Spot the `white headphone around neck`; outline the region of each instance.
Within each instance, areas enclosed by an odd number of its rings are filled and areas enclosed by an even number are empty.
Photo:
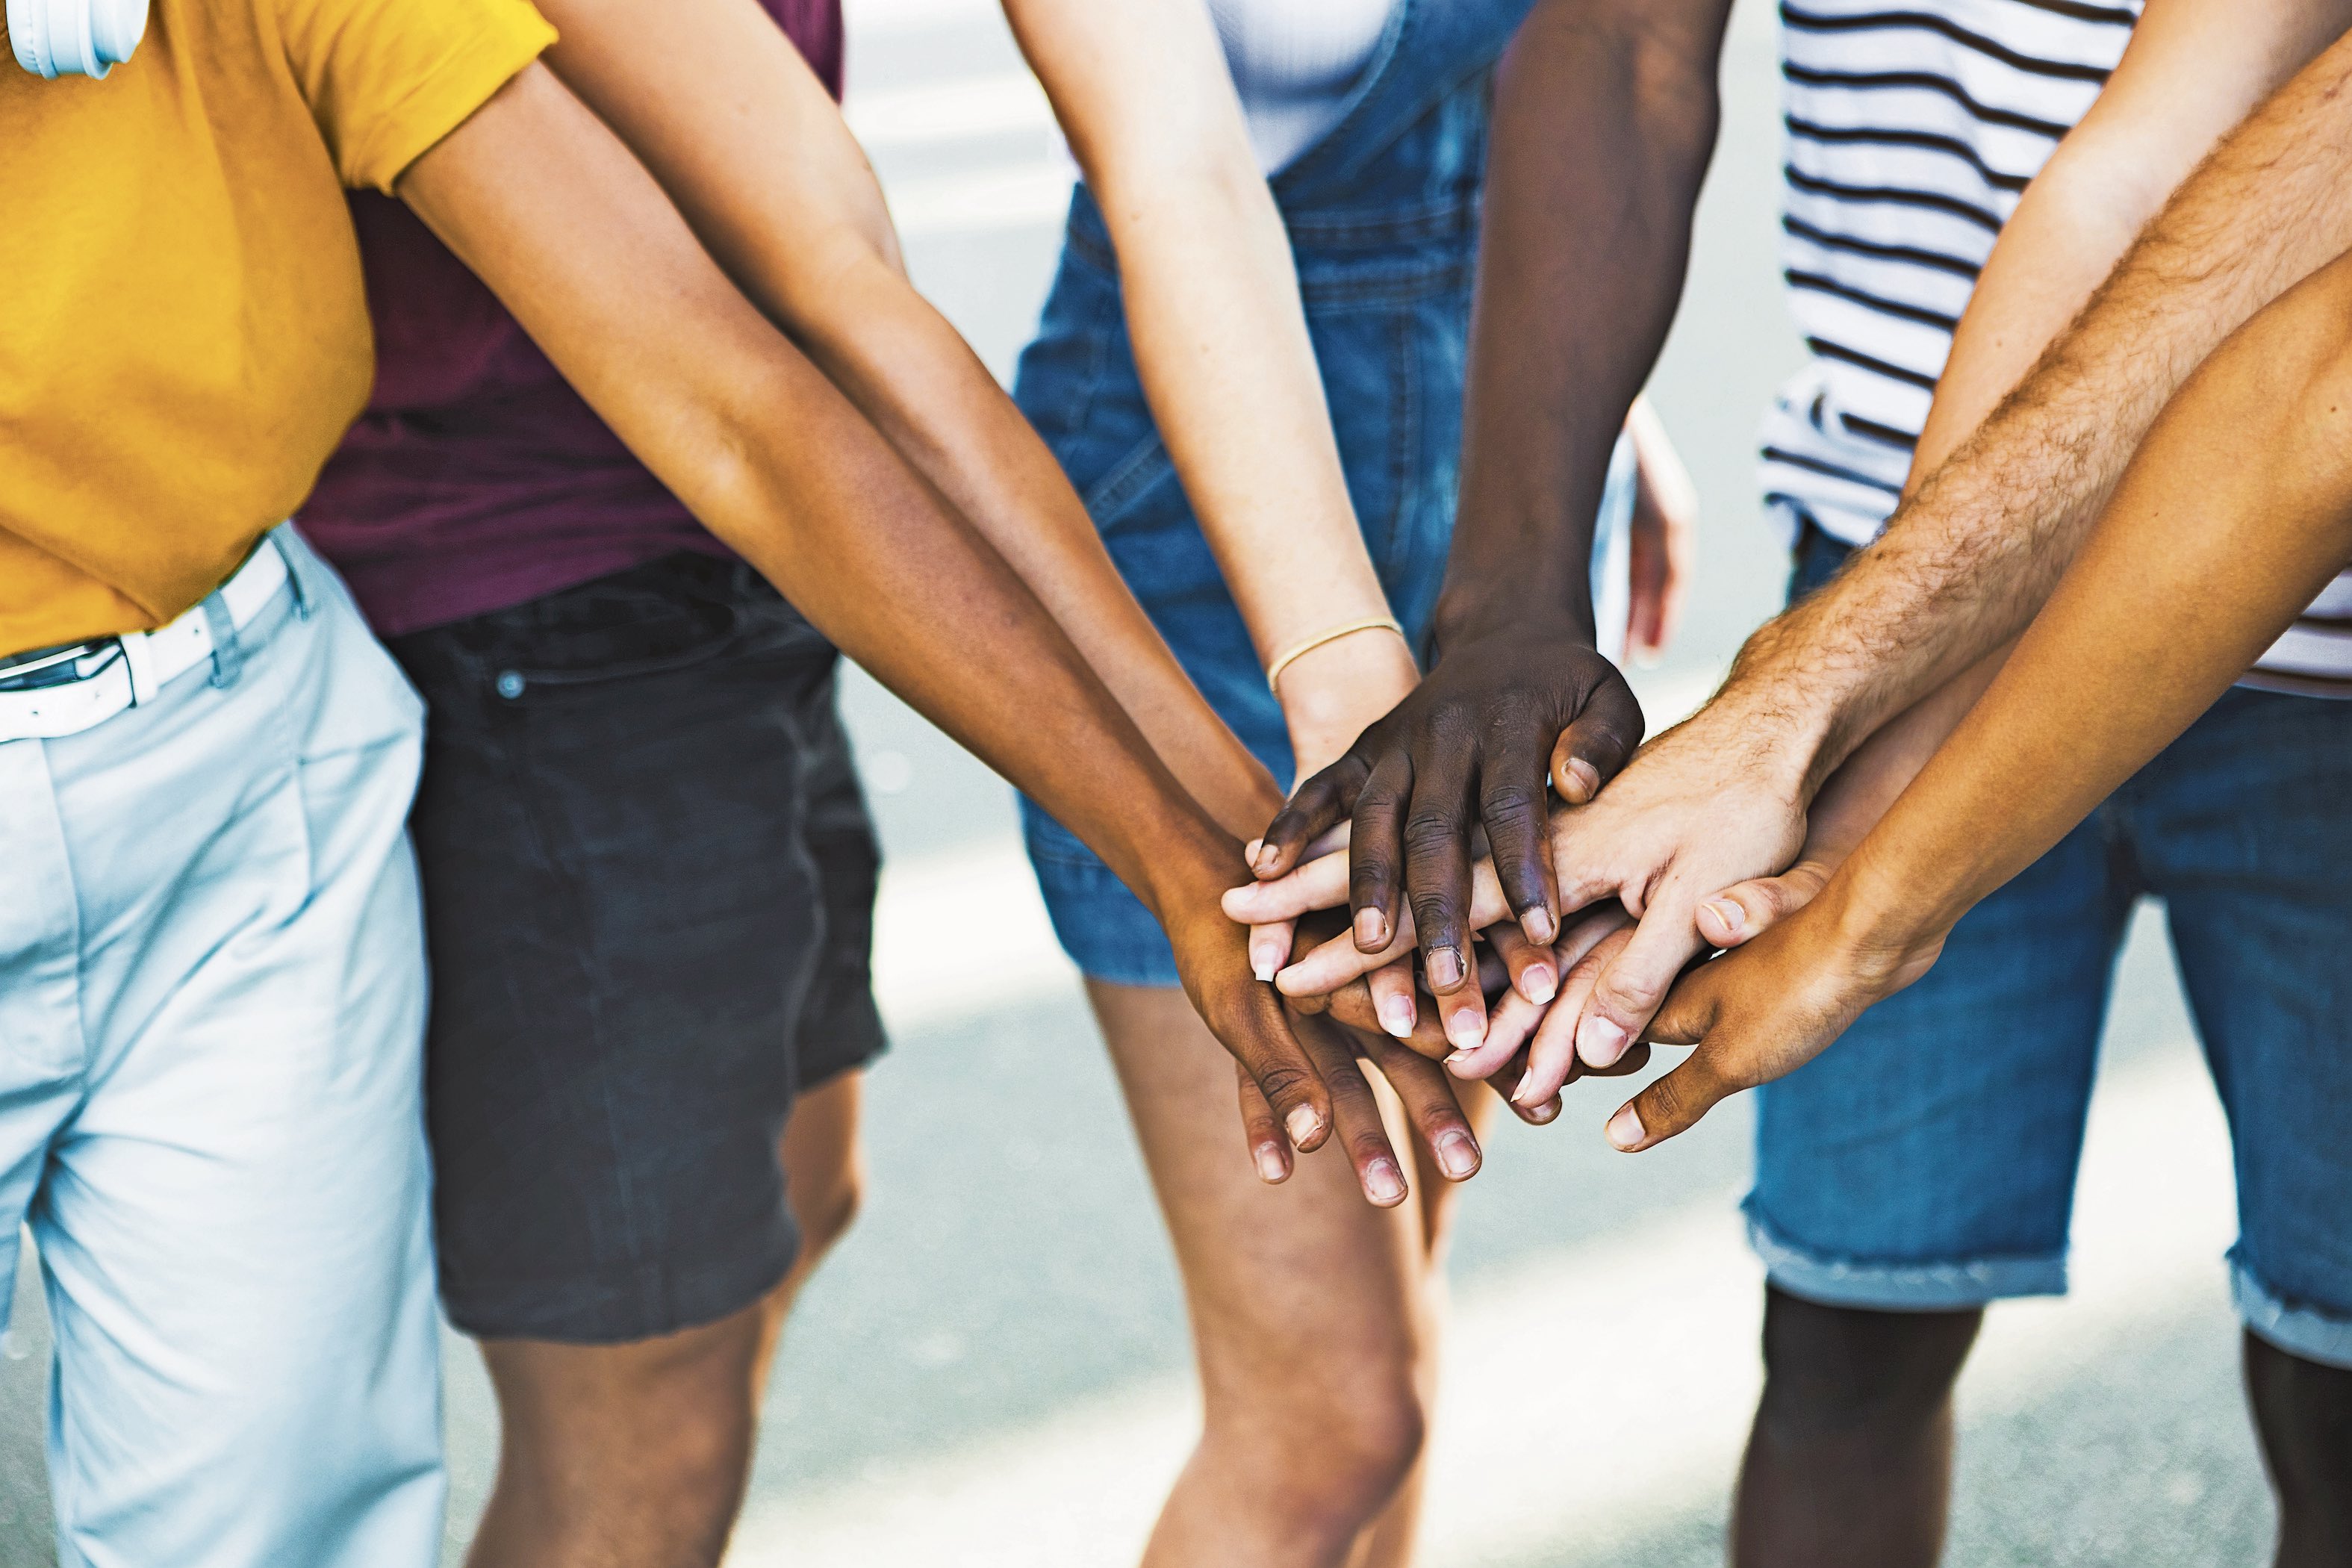
[[[24,68],[47,79],[67,74],[105,78],[113,65],[128,60],[142,37],[148,21],[149,0],[5,0],[8,34],[16,59]]]

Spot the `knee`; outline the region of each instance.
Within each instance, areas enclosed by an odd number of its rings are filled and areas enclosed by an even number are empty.
[[[1349,1540],[1384,1510],[1414,1469],[1423,1451],[1427,1427],[1426,1410],[1408,1368],[1367,1373],[1341,1383],[1281,1390],[1268,1405],[1279,1404],[1279,1412],[1236,1413],[1222,1422],[1213,1414],[1203,1449],[1230,1451],[1241,1484],[1258,1495],[1271,1516],[1339,1541]]]
[[[1981,1321],[1981,1310],[1902,1312],[1829,1306],[1804,1300],[1773,1289],[1768,1290],[1764,1334],[1765,1387],[1758,1419],[1759,1435],[1793,1444],[1853,1439],[1877,1441],[1897,1437],[1941,1416]]]

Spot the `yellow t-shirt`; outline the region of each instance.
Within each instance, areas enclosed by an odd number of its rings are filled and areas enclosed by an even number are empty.
[[[412,162],[461,122],[554,39],[529,0],[158,0],[137,53],[104,79],[43,79],[19,68],[0,39],[0,655],[163,624],[194,605],[230,574],[266,529],[295,511],[369,393],[373,344],[344,186],[388,189]]]

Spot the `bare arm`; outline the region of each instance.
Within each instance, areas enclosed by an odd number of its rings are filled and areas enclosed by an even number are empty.
[[[1437,616],[1440,661],[1416,693],[1297,795],[1269,830],[1259,875],[1286,874],[1318,834],[1352,813],[1350,900],[1367,951],[1388,944],[1408,903],[1433,987],[1443,995],[1469,976],[1470,833],[1484,826],[1506,897],[1531,943],[1553,941],[1559,904],[1548,872],[1544,810],[1547,774],[1569,801],[1586,801],[1640,742],[1642,715],[1616,672],[1594,652],[1589,572],[1592,524],[1612,442],[1662,344],[1681,290],[1695,203],[1717,134],[1717,65],[1728,0],[1540,0],[1498,68],[1470,355],[1460,513]]]
[[[2262,311],[2197,371],[2149,434],[2103,517],[1985,698],[1809,908],[1680,986],[1651,1029],[1655,1039],[1698,1045],[1691,1058],[1612,1119],[1609,1137],[1622,1148],[1644,1148],[1687,1128],[1725,1095],[1783,1075],[1819,1053],[1867,1005],[1925,973],[1961,914],[2037,858],[2204,710],[2352,556],[2352,256],[2335,262]]]
[[[1955,335],[1914,459],[1906,491],[1916,493],[2035,366],[2183,180],[2242,118],[2352,20],[2352,5],[2305,2],[2250,8],[2242,0],[2152,0],[2106,89],[2032,181],[1999,237]],[[1699,933],[1719,947],[1751,939],[1772,919],[1801,907],[1949,734],[1994,678],[2008,652],[2006,643],[1881,727],[1841,764],[1809,812],[1804,850],[1787,874],[1740,883],[1700,908]],[[1869,593],[1878,563],[1858,560],[1841,593]]]
[[[1327,627],[1390,613],[1352,510],[1304,315],[1287,235],[1253,151],[1214,27],[1201,0],[1005,0],[1004,9],[1047,94],[1114,240],[1137,370],[1169,453],[1264,664]],[[1318,768],[1412,686],[1418,673],[1410,650],[1393,635],[1369,632],[1327,645],[1286,667],[1278,693],[1304,767]]]
[[[2022,287],[1987,278],[1997,292],[1964,326],[1959,397],[1929,433],[1938,446],[1975,428],[1898,512],[1886,535],[1829,588],[1760,631],[1744,651],[1721,701],[1741,714],[1766,714],[1794,737],[1789,763],[1818,781],[1885,719],[1955,677],[2020,631],[2038,608],[2158,410],[2193,368],[2229,332],[2352,240],[2352,40],[2322,47],[2351,20],[2341,0],[2279,0],[2259,6],[2217,2],[2158,13],[2148,62],[2112,107],[2103,99],[2009,267]],[[2182,183],[2067,330],[1980,426],[1974,417],[2035,353],[2035,335],[2063,321],[2116,237],[2199,157],[2203,144],[2259,101],[2262,106]]]
[[[786,331],[937,491],[1009,563],[1090,663],[1187,789],[1236,834],[1255,834],[1279,798],[1271,780],[1201,699],[1115,571],[1076,496],[1046,448],[958,333],[907,281],[879,185],[833,102],[797,51],[751,0],[550,0],[542,8],[562,35],[548,63],[647,165],[709,250],[753,301]]]
[[[730,285],[627,150],[544,67],[532,66],[409,169],[398,191],[494,289],[588,402],[708,527],[743,553],[856,660],[1055,813],[1106,859],[1167,927],[1192,1002],[1286,1116],[1301,1147],[1319,1143],[1331,1127],[1330,1094],[1284,1022],[1278,1002],[1247,974],[1242,932],[1214,908],[1240,847],[1188,797],[1044,608],[990,545],[961,522],[853,406]]]
[[[2345,0],[2174,0],[2153,12],[2110,89],[2029,194],[1965,322],[1920,461],[1922,471],[2035,355],[2035,335],[2063,324],[2144,212],[2162,210],[2023,382],[1899,510],[1886,534],[1823,588],[1755,634],[1715,701],[1649,748],[1587,815],[1559,868],[1564,899],[1617,896],[1643,916],[1639,931],[1595,984],[1578,1037],[1599,1063],[1635,1037],[1683,966],[1706,945],[1699,907],[1746,879],[1776,875],[1802,854],[1807,808],[1823,778],[1898,713],[1910,737],[1860,759],[1865,767],[1911,767],[1958,718],[1997,664],[1985,662],[2030,621],[2158,408],[2215,342],[2352,237],[2352,43],[2327,47],[2199,165],[2200,144],[2218,135],[2346,21]],[[1899,772],[1858,793],[1890,799],[1907,775]]]

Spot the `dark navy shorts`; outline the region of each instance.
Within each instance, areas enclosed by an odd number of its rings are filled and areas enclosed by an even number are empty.
[[[1864,1013],[1833,1049],[1758,1094],[1758,1170],[1747,1207],[1752,1238],[1777,1286],[1813,1300],[1885,1310],[1954,1309],[2064,1289],[2070,1211],[2100,1037],[2119,946],[2137,899],[2162,899],[2184,988],[2232,1132],[2241,1235],[2231,1255],[2234,1297],[2249,1329],[2309,1360],[2352,1367],[2352,969],[2343,958],[2352,918],[2352,702],[2235,688],[2050,852],[1961,920],[1927,976]],[[1796,590],[1809,591],[1836,569],[1847,549],[1810,527],[1800,541]]]
[[[433,978],[426,1083],[442,1291],[451,1321],[474,1335],[607,1343],[644,1338],[719,1319],[758,1300],[789,1270],[800,1242],[786,1204],[777,1143],[795,1094],[871,1061],[885,1045],[867,963],[878,853],[835,704],[835,650],[746,565],[681,553],[518,606],[394,639],[393,651],[429,705],[425,764],[412,826],[422,868]]]

